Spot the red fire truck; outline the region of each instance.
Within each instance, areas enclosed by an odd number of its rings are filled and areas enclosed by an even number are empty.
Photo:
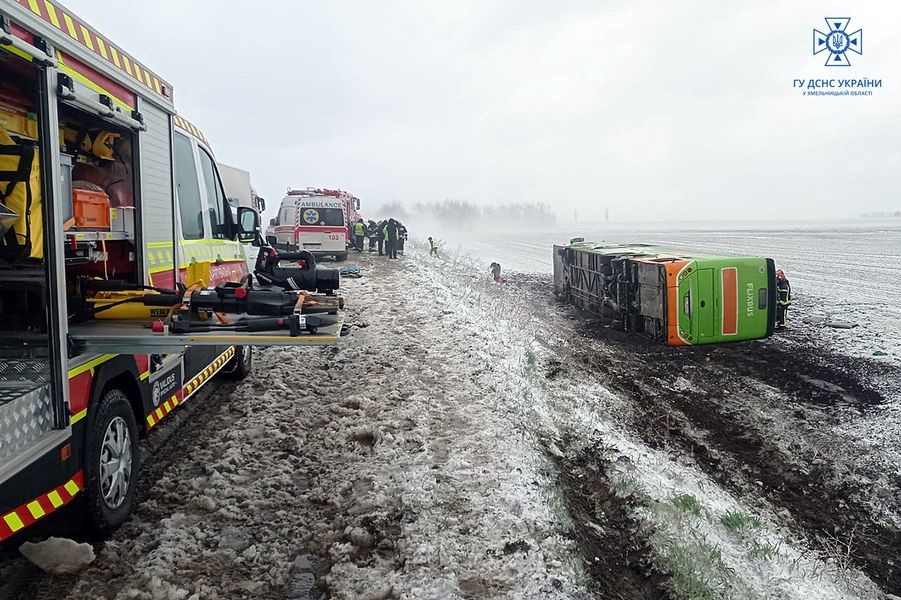
[[[137,438],[149,432],[222,370],[241,377],[252,368],[252,345],[334,344],[338,338],[337,325],[301,331],[302,315],[270,320],[293,330],[264,331],[261,322],[243,319],[219,326],[188,321],[177,324],[173,312],[216,298],[236,314],[249,293],[245,287],[221,283],[241,281],[247,270],[242,243],[251,240],[259,223],[254,210],[229,208],[211,148],[198,128],[175,113],[171,84],[53,0],[0,0],[0,515],[0,542],[22,534],[31,525],[76,499],[99,530],[118,526],[131,511],[139,469]]]

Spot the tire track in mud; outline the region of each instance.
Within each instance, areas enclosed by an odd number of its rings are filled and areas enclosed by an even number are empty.
[[[553,332],[543,343],[562,358],[562,365],[576,380],[585,373],[578,370],[586,366],[607,388],[634,403],[629,426],[652,448],[674,449],[693,458],[703,471],[730,491],[753,502],[761,498],[790,520],[822,555],[832,557],[838,544],[849,546],[853,565],[869,576],[885,593],[901,594],[901,560],[896,559],[901,543],[901,531],[879,520],[862,499],[872,492],[859,482],[837,477],[829,462],[785,454],[771,438],[772,432],[742,419],[742,411],[735,408],[736,400],[755,408],[775,393],[786,409],[795,411],[793,425],[810,428],[809,410],[829,423],[841,419],[841,408],[849,407],[864,414],[888,402],[884,392],[901,386],[901,370],[895,365],[835,354],[817,347],[817,339],[789,332],[782,347],[775,340],[674,349],[606,326],[594,317],[553,300],[552,284],[547,275],[523,275],[507,282],[518,298],[531,304]],[[879,473],[889,480],[888,489],[901,489],[901,478],[897,474]],[[810,433],[797,429],[799,438]]]
[[[834,475],[826,466],[807,465],[790,459],[766,438],[766,432],[747,426],[719,400],[728,396],[747,398],[748,402],[761,401],[754,388],[761,384],[774,387],[796,404],[822,406],[852,402],[864,409],[885,402],[882,394],[852,375],[855,359],[831,356],[842,365],[832,368],[811,348],[806,356],[794,355],[753,342],[712,349],[700,347],[676,351],[590,323],[581,330],[585,344],[575,351],[575,359],[606,379],[610,389],[631,399],[637,406],[632,424],[646,444],[656,448],[672,445],[689,455],[716,481],[741,495],[760,495],[778,509],[786,509],[798,527],[819,550],[828,556],[837,542],[850,544],[855,564],[886,592],[901,592],[901,564],[891,562],[901,544],[901,531],[877,521],[857,498],[866,492],[845,481],[833,485]],[[691,383],[691,391],[678,391],[675,379],[684,378]]]
[[[141,460],[141,470],[135,497],[135,511],[149,496],[149,491],[157,480],[180,455],[178,448],[184,449],[185,440],[188,435],[214,427],[219,421],[191,417],[196,413],[213,410],[213,405],[221,401],[209,398],[217,391],[222,391],[221,397],[227,397],[235,385],[214,380],[200,390],[195,398],[173,414],[172,418],[140,440]],[[4,573],[6,580],[0,588],[0,598],[14,598],[18,600],[47,600],[67,597],[78,579],[78,575],[50,575],[19,555],[15,548],[4,548],[0,561],[0,572]],[[79,542],[90,543],[97,554],[111,536],[101,537],[89,529],[79,512],[81,498],[61,511],[56,520],[45,523],[43,527],[35,528],[32,539],[44,539],[47,535],[68,536]]]
[[[572,537],[578,547],[591,580],[590,591],[600,598],[659,600],[673,598],[667,586],[669,575],[661,572],[655,565],[655,554],[648,541],[648,528],[635,519],[636,500],[619,497],[615,492],[606,474],[609,463],[594,446],[580,450],[574,457],[550,455],[558,470],[558,485],[571,518],[577,526],[572,530]]]

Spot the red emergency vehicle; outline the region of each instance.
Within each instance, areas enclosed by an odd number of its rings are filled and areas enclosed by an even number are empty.
[[[148,328],[150,322],[170,310],[99,293],[86,298],[81,289],[125,285],[150,295],[181,283],[198,288],[241,279],[247,271],[242,243],[253,240],[259,219],[251,209],[230,210],[210,146],[198,128],[175,113],[172,84],[53,0],[0,0],[0,541],[8,540],[76,499],[101,531],[119,525],[131,511],[140,464],[137,438],[149,432],[222,370],[244,377],[252,366],[252,345],[334,344],[339,336],[334,328],[299,338],[282,332],[181,333]],[[116,305],[97,311],[99,301]]]

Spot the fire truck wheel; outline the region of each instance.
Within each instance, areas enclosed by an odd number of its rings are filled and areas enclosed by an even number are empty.
[[[235,354],[222,373],[230,379],[237,380],[241,380],[247,377],[250,373],[252,369],[253,350],[252,346],[239,346],[235,348]]]
[[[111,389],[104,394],[100,401],[87,437],[84,471],[85,475],[85,494],[88,514],[93,525],[101,532],[109,531],[122,523],[128,516],[132,508],[140,466],[140,460],[137,442],[137,428],[134,415],[127,397],[120,389]]]
[[[337,262],[341,262],[346,261],[348,257],[348,252],[343,252],[345,253],[340,253],[335,255],[335,259]]]

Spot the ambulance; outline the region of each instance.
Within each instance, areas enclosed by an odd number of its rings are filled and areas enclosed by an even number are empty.
[[[242,378],[252,369],[252,346],[336,344],[339,326],[300,329],[301,315],[267,320],[292,330],[265,331],[260,319],[175,324],[175,314],[216,298],[232,307],[246,306],[248,278],[242,242],[251,242],[259,225],[257,212],[246,207],[230,210],[210,144],[198,128],[175,112],[172,84],[54,0],[0,0],[0,542],[27,537],[33,525],[62,510],[59,519],[80,510],[99,531],[108,531],[124,521],[133,507],[140,463],[138,438],[148,434],[221,372]]]
[[[360,204],[359,199],[344,191],[316,188],[290,189],[282,200],[277,217],[271,220],[266,234],[267,240],[271,246],[288,251],[306,250],[317,256],[332,256],[337,261],[347,260],[350,241],[350,232],[357,217]]]

